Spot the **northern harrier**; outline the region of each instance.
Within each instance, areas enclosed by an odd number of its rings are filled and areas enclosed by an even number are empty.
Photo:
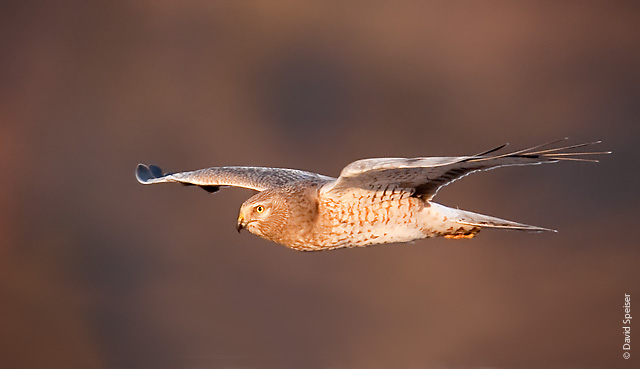
[[[471,173],[504,166],[529,165],[562,161],[582,161],[597,162],[597,160],[585,159],[583,155],[606,154],[610,152],[573,152],[568,150],[596,144],[601,141],[554,148],[547,148],[563,140],[500,155],[494,153],[507,145],[474,155],[455,157],[379,158],[358,160],[346,166],[337,178],[299,170],[278,168],[233,166],[208,168],[194,171],[164,174],[158,166],[138,164],[136,179],[143,184],[173,182],[198,186],[209,192],[217,192],[221,187],[234,186],[260,191],[241,205],[236,230],[246,229],[259,236],[297,250],[312,251],[386,243],[406,242],[427,237],[472,238],[483,228],[496,228],[538,232],[552,230],[447,207],[431,201],[440,188]]]

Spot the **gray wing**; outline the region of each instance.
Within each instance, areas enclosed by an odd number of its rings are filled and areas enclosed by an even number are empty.
[[[485,152],[471,156],[449,157],[391,158],[367,159],[359,160],[348,165],[343,169],[338,179],[323,186],[321,193],[326,196],[338,196],[354,189],[361,189],[373,191],[401,191],[430,200],[441,187],[474,172],[506,166],[525,165],[532,165],[544,163],[553,163],[562,160],[570,160],[595,162],[595,160],[581,158],[582,155],[605,154],[610,152],[565,152],[568,150],[599,143],[600,141],[563,147],[537,150],[557,143],[561,140],[501,155],[489,156],[507,145],[506,144]]]
[[[138,164],[136,171],[136,179],[143,184],[150,184],[176,182],[181,184],[198,186],[209,192],[216,192],[222,187],[229,186],[246,188],[260,191],[285,185],[292,182],[304,180],[327,182],[336,179],[318,174],[299,170],[279,168],[231,166],[225,167],[215,167],[191,171],[164,174],[160,168],[154,165]]]

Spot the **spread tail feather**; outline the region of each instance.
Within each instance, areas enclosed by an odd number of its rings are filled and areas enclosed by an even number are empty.
[[[534,232],[557,232],[556,230],[515,222],[494,217],[463,210],[449,208],[435,203],[431,203],[431,206],[435,206],[438,208],[438,212],[446,216],[449,220],[460,224],[484,228],[495,228],[516,230]]]

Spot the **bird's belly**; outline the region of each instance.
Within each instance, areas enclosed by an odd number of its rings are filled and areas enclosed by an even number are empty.
[[[372,203],[324,204],[324,209],[321,208],[321,217],[323,236],[314,240],[320,242],[314,242],[323,249],[328,248],[363,246],[374,244],[387,243],[406,242],[430,236],[424,226],[423,218],[424,202],[420,199],[407,197],[399,200],[387,201]]]

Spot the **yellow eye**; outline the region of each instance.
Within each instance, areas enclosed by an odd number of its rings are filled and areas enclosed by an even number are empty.
[[[261,213],[265,210],[264,206],[260,205],[258,206],[257,206],[255,210],[257,211],[255,212]]]

